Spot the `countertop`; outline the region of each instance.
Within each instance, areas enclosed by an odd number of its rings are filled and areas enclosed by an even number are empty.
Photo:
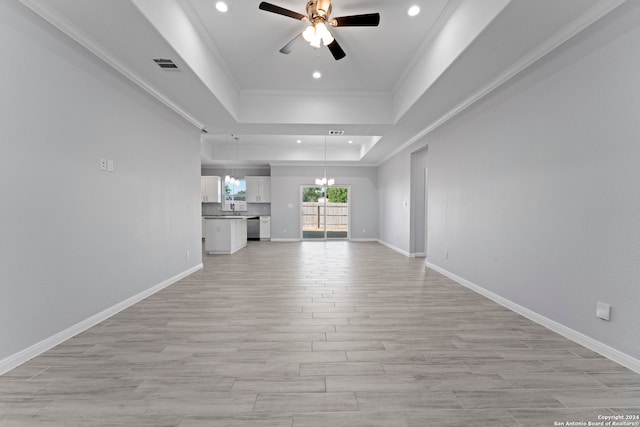
[[[257,219],[260,217],[257,215],[220,215],[216,216],[203,216],[204,219]]]

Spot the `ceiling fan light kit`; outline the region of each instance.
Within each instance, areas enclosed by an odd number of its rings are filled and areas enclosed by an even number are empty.
[[[320,48],[321,42],[326,45],[336,61],[343,58],[347,55],[326,26],[339,27],[378,26],[380,21],[380,15],[376,13],[346,16],[334,18],[330,18],[332,7],[331,0],[309,0],[306,5],[307,16],[270,3],[261,2],[258,9],[310,23],[310,25],[303,31],[301,35],[306,42],[315,48]],[[298,35],[280,50],[281,53],[288,54],[292,51],[294,42],[300,35]]]
[[[327,28],[323,22],[318,22],[317,24],[311,25],[304,30],[302,34],[303,38],[314,48],[319,48],[321,40],[325,46],[331,44],[334,40],[334,38]]]

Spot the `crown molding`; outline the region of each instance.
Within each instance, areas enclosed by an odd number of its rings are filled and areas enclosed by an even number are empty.
[[[399,88],[413,71],[419,61],[425,53],[435,38],[446,24],[462,2],[462,0],[449,0],[440,13],[436,21],[428,33],[426,37],[420,45],[415,54],[393,87],[392,92],[394,97]]]
[[[426,136],[510,80],[578,34],[626,2],[628,0],[603,0],[595,5],[585,13],[534,49],[490,82],[423,129],[390,153],[376,165],[379,166],[395,156],[422,138]]]
[[[122,63],[106,49],[94,41],[85,33],[59,13],[44,1],[34,0],[20,0],[21,3],[89,51],[119,72],[134,83],[171,109],[190,123],[199,129],[203,129],[205,125],[181,107],[172,101],[166,96],[137,74]]]
[[[345,97],[360,98],[391,98],[393,94],[390,92],[359,92],[355,91],[351,92],[341,91],[329,91],[307,90],[286,90],[264,89],[244,89],[240,91],[240,95],[246,95],[250,96],[254,95],[261,96],[282,96],[305,97],[313,96],[314,97],[324,97],[329,98],[338,97],[347,98]]]
[[[285,162],[279,161],[269,162],[269,166],[274,167],[324,167],[325,165],[324,163],[316,161],[298,161]],[[375,168],[378,166],[373,164],[368,164],[360,162],[356,162],[352,160],[347,160],[340,163],[336,163],[335,161],[329,162],[326,163],[326,167],[345,168]]]
[[[208,32],[205,26],[200,19],[191,1],[192,0],[178,0],[178,3],[185,14],[203,41],[209,51],[216,61],[222,68],[229,82],[231,82],[236,93],[241,93],[240,86],[234,77],[233,74],[228,67],[218,48]]]

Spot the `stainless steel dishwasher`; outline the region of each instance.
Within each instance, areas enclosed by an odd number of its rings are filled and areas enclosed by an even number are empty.
[[[260,240],[260,221],[259,217],[251,217],[247,219],[247,240]]]

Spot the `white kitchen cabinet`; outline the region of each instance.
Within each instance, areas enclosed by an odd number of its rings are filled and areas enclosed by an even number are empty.
[[[260,216],[260,233],[259,235],[260,239],[270,239],[271,220],[271,216]]]
[[[205,250],[208,254],[232,254],[243,248],[247,245],[247,221],[245,217],[230,217],[210,218],[205,218],[206,225]]]
[[[271,203],[271,181],[270,177],[260,176],[246,176],[246,199],[248,203]]]
[[[220,188],[221,178],[218,176],[201,176],[201,190],[202,202],[209,203],[221,203],[221,193]]]

